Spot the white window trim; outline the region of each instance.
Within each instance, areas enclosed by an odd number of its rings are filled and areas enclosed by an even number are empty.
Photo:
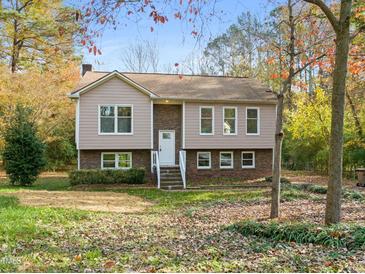
[[[246,121],[246,135],[260,135],[260,108],[258,107],[246,107],[246,117],[245,115]],[[247,124],[248,126],[247,120],[248,122],[248,113],[247,115],[249,109],[256,109],[257,111],[257,133],[248,133],[247,131],[248,129]]]
[[[197,152],[197,169],[211,169],[211,152],[205,151],[201,151]],[[203,154],[201,153],[208,153],[209,155],[209,166],[205,167],[203,167],[199,166],[199,154]]]
[[[214,106],[200,106],[199,109],[199,123],[200,135],[205,136],[214,135],[214,127],[215,123],[214,114]],[[212,111],[212,133],[202,133],[201,121],[202,119],[202,108],[204,108],[211,109]]]
[[[134,109],[132,104],[99,104],[98,107],[98,135],[134,135]],[[100,108],[106,106],[110,106],[114,107],[114,132],[106,133],[105,132],[101,132],[101,125]],[[118,117],[117,115],[118,111],[118,107],[131,107],[131,132],[126,133],[118,132]]]
[[[233,169],[234,167],[234,155],[233,151],[222,151],[221,150],[219,159],[220,169]],[[225,154],[231,154],[231,166],[222,166],[221,164],[222,156],[223,152]]]
[[[237,107],[224,106],[223,108],[222,117],[223,115],[222,125],[223,135],[229,136],[230,135],[237,135],[238,133],[238,127],[237,129],[238,122]],[[224,130],[225,111],[225,109],[235,109],[235,133],[225,133]]]
[[[242,151],[241,154],[241,165],[242,169],[254,169],[255,167],[255,151]],[[243,163],[243,154],[245,153],[252,153],[253,157],[252,159],[253,161],[253,165],[251,166],[244,166]]]
[[[133,163],[132,152],[102,152],[101,155],[101,169],[110,169],[127,170],[132,168],[133,167]],[[126,168],[119,167],[119,154],[129,154],[130,156],[130,160],[131,164],[130,167]],[[114,168],[108,167],[104,167],[103,164],[103,156],[106,154],[113,154],[115,155],[114,164]]]

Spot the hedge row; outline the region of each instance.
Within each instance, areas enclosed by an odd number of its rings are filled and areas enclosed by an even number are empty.
[[[268,239],[279,242],[295,242],[301,244],[309,243],[335,247],[360,248],[365,248],[365,227],[353,225],[336,225],[324,227],[320,227],[317,225],[306,223],[296,223],[282,224],[275,222],[265,223],[261,223],[253,221],[246,221],[231,226],[228,228],[237,231],[244,236],[252,236],[252,235]]]
[[[69,173],[69,180],[71,185],[90,184],[143,184],[145,181],[145,170],[140,168],[133,168],[126,170],[110,170],[112,169],[106,170],[76,170]]]

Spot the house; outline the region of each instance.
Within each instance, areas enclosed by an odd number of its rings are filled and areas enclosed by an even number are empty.
[[[236,177],[250,179],[271,175],[272,166],[277,99],[271,91],[254,79],[235,77],[186,75],[182,77],[174,74],[104,72],[92,71],[91,65],[83,65],[83,76],[77,89],[68,96],[77,100],[76,121],[76,141],[78,153],[78,169],[109,169],[114,168],[127,169],[133,167],[144,167],[151,178],[156,178],[157,187],[186,187],[187,183],[215,177]]]

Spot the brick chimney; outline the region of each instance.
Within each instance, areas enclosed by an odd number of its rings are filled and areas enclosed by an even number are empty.
[[[82,76],[84,76],[87,71],[92,71],[92,65],[90,64],[82,64]]]

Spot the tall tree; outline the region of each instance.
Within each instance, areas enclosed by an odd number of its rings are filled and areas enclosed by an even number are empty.
[[[63,0],[52,0],[48,1],[38,0],[4,0],[0,12],[0,46],[2,61],[8,63],[10,68],[13,73],[20,69],[23,69],[34,65],[45,66],[52,64],[54,66],[57,62],[66,63],[70,58],[73,58],[73,44],[75,36],[78,30],[78,26],[75,21],[75,11],[68,7],[63,7]]]
[[[321,9],[328,19],[331,24],[336,35],[335,45],[336,43],[335,64],[333,74],[332,107],[331,129],[329,167],[329,176],[327,196],[325,219],[325,224],[331,224],[340,222],[341,214],[341,208],[343,157],[343,139],[344,117],[346,86],[347,65],[348,61],[350,38],[350,20],[351,16],[352,0],[341,0],[339,19],[327,4],[320,0],[303,0],[317,6]]]

